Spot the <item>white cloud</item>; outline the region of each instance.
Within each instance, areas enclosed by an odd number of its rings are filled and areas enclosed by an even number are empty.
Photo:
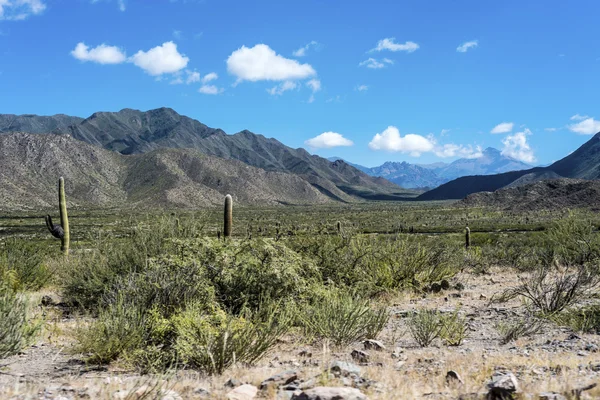
[[[498,134],[507,133],[511,132],[514,126],[514,123],[510,122],[504,122],[495,126],[491,131],[492,134]]]
[[[590,135],[600,132],[600,121],[596,120],[593,118],[588,118],[576,123],[568,126],[568,129],[576,133]]]
[[[76,45],[75,49],[70,54],[75,58],[84,62],[89,61],[101,64],[118,64],[124,62],[126,59],[126,55],[122,50],[115,46],[108,46],[103,44],[91,49],[82,42],[81,42]]]
[[[434,150],[434,152],[437,156],[442,158],[455,157],[459,156],[459,157],[471,159],[479,158],[483,156],[482,148],[479,146],[472,147],[471,145],[467,146],[452,144],[446,144],[441,146],[437,146]]]
[[[440,136],[444,136],[448,134],[451,130],[452,129],[442,129],[440,133]]]
[[[227,59],[227,66],[228,72],[238,78],[238,82],[246,80],[254,82],[264,80],[279,81],[283,81],[303,79],[316,75],[316,72],[310,64],[300,64],[297,60],[288,59],[278,54],[268,46],[264,44],[258,44],[251,48],[243,46],[239,49],[234,51]]]
[[[476,40],[472,40],[474,41],[469,41],[464,43],[457,47],[456,51],[459,52],[464,53],[468,51],[468,50],[472,48],[476,48],[478,45],[478,41]]]
[[[205,94],[214,95],[222,93],[225,90],[222,88],[218,88],[217,86],[213,85],[204,85],[200,87],[199,92]]]
[[[308,146],[315,148],[329,148],[345,146],[351,146],[354,144],[350,139],[344,138],[341,134],[334,132],[325,132],[315,137],[307,140],[304,143]]]
[[[126,8],[125,0],[118,0],[118,2],[119,10],[123,12],[127,9]]]
[[[380,40],[377,44],[377,46],[370,51],[380,51],[387,50],[395,52],[400,51],[405,51],[409,53],[416,51],[420,46],[414,42],[408,41],[403,44],[399,43],[395,43],[395,38],[387,38]]]
[[[370,86],[362,84],[364,85],[360,85],[356,87],[356,90],[359,91],[366,91],[370,88],[368,87]]]
[[[218,79],[218,77],[217,73],[213,72],[211,72],[203,77],[202,79],[202,83],[207,83],[214,80]]]
[[[366,66],[367,68],[376,69],[384,68],[385,67],[385,63],[373,58],[368,58],[368,59],[360,63],[359,62],[359,66]],[[392,65],[393,61],[386,59],[383,61],[390,63]]]
[[[318,42],[314,41],[311,41],[311,42],[304,46],[300,48],[293,52],[293,56],[297,57],[301,57],[305,56],[307,51],[309,50],[311,46],[313,47],[318,45]]]
[[[383,150],[391,152],[397,152],[408,153],[412,156],[417,157],[421,155],[422,153],[432,151],[434,148],[434,142],[428,138],[414,134],[408,134],[403,137],[400,134],[399,130],[394,126],[390,126],[381,133],[377,133],[373,138],[369,144],[369,148],[373,150]]]
[[[190,70],[186,71],[187,76],[186,83],[187,84],[195,83],[200,81],[200,73],[196,71],[188,71]]]
[[[39,15],[47,8],[43,0],[0,0],[0,20],[23,20],[27,18],[31,15]]]
[[[128,60],[152,76],[158,76],[167,73],[175,73],[185,68],[189,62],[189,58],[179,53],[177,49],[177,45],[171,41],[169,41],[160,46],[155,47],[145,52],[140,50]]]
[[[569,119],[575,121],[579,121],[584,120],[590,118],[590,117],[586,115],[582,115],[576,114]]]
[[[176,85],[177,84],[183,84],[184,82],[184,81],[181,76],[176,76],[172,81],[171,79],[170,84]]]
[[[298,84],[296,82],[292,81],[286,81],[282,83],[273,87],[274,88],[267,89],[267,92],[272,95],[282,95],[284,92],[298,88]]]
[[[527,142],[527,135],[531,135],[531,131],[528,129],[523,130],[525,131],[515,133],[515,134],[507,136],[502,142],[504,146],[501,154],[519,161],[528,163],[532,163],[536,161],[536,159],[532,150]]]
[[[321,90],[321,84],[320,80],[316,79],[312,79],[307,82],[306,81],[306,85],[310,87],[313,92],[313,93],[318,91]]]

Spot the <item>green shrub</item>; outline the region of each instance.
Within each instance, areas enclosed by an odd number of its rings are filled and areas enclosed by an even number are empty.
[[[0,242],[0,274],[11,272],[14,286],[20,288],[33,291],[38,290],[46,284],[52,278],[52,272],[45,263],[45,259],[48,253],[43,246],[29,240],[23,239],[9,238],[3,243]]]
[[[317,272],[313,264],[283,244],[272,239],[259,238],[250,240],[221,242],[215,239],[204,239],[197,241],[178,242],[178,251],[185,259],[203,266],[207,278],[214,287],[216,295],[222,305],[235,314],[245,307],[257,309],[261,303],[281,299],[298,299],[305,295]]]
[[[34,336],[37,332],[39,325],[32,325],[27,322],[27,304],[24,298],[10,287],[4,281],[0,281],[0,359],[1,359],[16,353],[28,343]]]
[[[554,321],[561,325],[567,326],[578,332],[587,333],[600,334],[600,305],[593,305],[576,309],[567,310],[555,316]]]
[[[385,306],[372,307],[369,300],[363,299],[350,292],[333,288],[324,290],[320,293],[314,293],[313,303],[301,310],[299,317],[306,333],[310,336],[322,339],[329,339],[337,346],[343,346],[365,338],[375,339],[389,321],[389,314]]]
[[[414,340],[422,347],[427,347],[436,339],[440,336],[444,328],[441,318],[440,313],[434,310],[421,309],[413,314],[407,321],[409,331]]]
[[[523,337],[531,336],[541,331],[544,326],[544,322],[536,317],[528,315],[518,319],[498,322],[495,326],[495,328],[498,332],[500,336],[500,340],[501,344],[506,344]]]
[[[442,329],[440,333],[440,338],[449,346],[460,346],[465,338],[466,338],[468,329],[466,319],[465,317],[461,317],[458,309],[449,314],[442,314],[440,317],[440,322],[442,326]]]
[[[97,318],[88,325],[80,326],[75,333],[78,343],[75,350],[89,355],[89,362],[100,364],[107,363],[115,360],[125,353],[139,349],[143,344],[146,338],[145,323],[145,317],[143,311],[136,307],[126,303],[121,299],[114,304],[110,305],[105,309],[101,310]]]
[[[261,313],[254,315],[246,313],[240,316],[232,316],[219,309],[207,310],[205,305],[196,303],[192,305],[180,314],[173,317],[173,323],[177,338],[175,346],[178,355],[185,364],[191,367],[199,369],[209,374],[221,374],[228,368],[236,363],[252,364],[260,359],[276,342],[289,329],[291,320],[288,315],[271,306]]]

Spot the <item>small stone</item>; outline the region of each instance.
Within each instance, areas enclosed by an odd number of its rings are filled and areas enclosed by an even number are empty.
[[[401,370],[405,364],[405,361],[399,361],[395,363],[394,369],[397,371]]]
[[[480,295],[479,299],[482,300],[486,300],[487,298],[488,297],[484,294],[480,294]]]
[[[258,392],[258,388],[252,385],[248,384],[243,385],[239,386],[229,392],[226,397],[230,400],[250,400],[255,398]]]
[[[361,375],[361,368],[354,364],[348,362],[338,361],[334,361],[330,366],[330,371],[335,375],[349,376],[350,375]]]
[[[234,378],[230,378],[224,385],[224,387],[229,388],[234,388],[242,385],[242,382],[239,380]]]
[[[397,346],[393,352],[392,352],[391,356],[393,359],[397,359],[402,358],[404,351],[402,348],[398,347]]]
[[[364,364],[368,363],[369,361],[369,355],[367,352],[355,349],[351,352],[351,355],[352,359],[359,363]]]
[[[593,343],[589,343],[585,346],[585,350],[590,352],[595,353],[599,351],[599,346]]]
[[[456,371],[450,370],[446,372],[446,383],[450,385],[451,384],[460,384],[460,385],[464,384],[464,382],[461,377]]]
[[[194,395],[194,397],[205,398],[209,398],[211,394],[212,393],[208,390],[203,388],[197,388],[192,392]]]
[[[293,370],[288,370],[276,375],[270,377],[263,381],[260,386],[260,390],[264,390],[270,386],[281,386],[286,385],[296,380],[298,377],[297,371]]]
[[[561,394],[553,392],[547,392],[539,394],[538,399],[541,400],[568,400],[566,399],[568,398]]]
[[[312,357],[312,352],[306,349],[304,349],[300,351],[298,355],[301,357],[308,357],[308,358]]]
[[[318,387],[304,391],[298,394],[294,394],[291,399],[294,400],[367,400],[367,397],[358,389],[346,387]]]
[[[371,339],[367,339],[362,342],[363,345],[365,350],[375,350],[379,351],[381,350],[385,350],[386,348],[384,345],[381,341]]]
[[[488,385],[489,390],[488,395],[489,400],[500,400],[505,399],[512,398],[513,393],[519,392],[519,386],[518,381],[514,374],[510,372],[496,372],[492,377]]]

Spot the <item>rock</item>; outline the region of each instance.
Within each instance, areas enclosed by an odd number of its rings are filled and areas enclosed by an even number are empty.
[[[479,299],[482,300],[486,300],[487,298],[488,297],[484,294],[480,294],[480,295]]]
[[[224,385],[224,387],[229,388],[234,388],[242,385],[242,382],[239,380],[234,378],[230,378]]]
[[[203,388],[197,388],[192,392],[195,398],[197,397],[200,398],[209,398],[211,394],[212,393],[208,390]]]
[[[252,385],[248,384],[243,385],[239,386],[232,390],[226,395],[227,399],[232,400],[250,400],[255,398],[258,392],[258,388]]]
[[[363,345],[365,350],[375,350],[379,351],[381,350],[385,350],[386,348],[384,345],[381,341],[371,339],[367,339],[362,342]]]
[[[51,296],[47,295],[43,295],[40,301],[40,305],[45,306],[51,306],[55,305],[55,303]]]
[[[541,400],[567,400],[567,397],[566,397],[561,394],[553,392],[547,392],[539,394],[538,399]]]
[[[393,352],[392,351],[391,357],[394,359],[401,359],[404,357],[405,357],[403,348],[398,347],[397,346]]]
[[[297,371],[293,370],[288,370],[276,375],[270,377],[263,381],[260,386],[260,390],[263,390],[270,386],[281,386],[286,385],[296,380],[298,377]]]
[[[355,349],[351,352],[351,355],[352,359],[359,363],[364,364],[368,363],[369,361],[369,355],[367,352]]]
[[[447,371],[445,379],[446,379],[446,383],[450,385],[453,384],[460,384],[460,385],[464,384],[464,382],[460,376],[456,371],[450,370],[448,371]]]
[[[595,353],[599,351],[599,346],[593,343],[589,343],[585,346],[585,350],[589,352]]]
[[[316,388],[307,390],[293,395],[291,399],[294,400],[367,400],[367,398],[359,389],[344,387],[316,387]]]
[[[310,350],[304,349],[300,351],[298,355],[301,357],[308,357],[308,358],[312,357],[312,352]]]
[[[394,369],[397,371],[398,371],[402,370],[405,364],[405,361],[399,361],[394,365]]]
[[[330,366],[329,370],[335,375],[347,376],[354,375],[361,375],[361,368],[354,364],[348,362],[338,361],[334,361]]]
[[[488,384],[489,391],[487,396],[488,400],[500,400],[509,399],[513,398],[513,394],[519,392],[519,386],[518,381],[514,374],[510,372],[506,372],[498,371],[492,376],[491,380]]]

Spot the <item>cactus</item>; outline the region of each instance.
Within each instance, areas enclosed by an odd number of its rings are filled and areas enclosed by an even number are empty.
[[[336,227],[338,234],[341,234],[342,229],[341,222],[339,221],[336,222]]]
[[[232,196],[228,194],[225,198],[224,217],[224,238],[226,239],[230,237],[232,232]]]
[[[46,225],[52,235],[57,238],[61,239],[61,251],[67,256],[69,252],[70,240],[70,234],[65,195],[64,178],[60,176],[59,183],[59,197],[60,225],[54,225],[51,216],[47,215],[45,218]]]
[[[470,229],[467,225],[465,229],[465,248],[468,250],[471,244]]]

